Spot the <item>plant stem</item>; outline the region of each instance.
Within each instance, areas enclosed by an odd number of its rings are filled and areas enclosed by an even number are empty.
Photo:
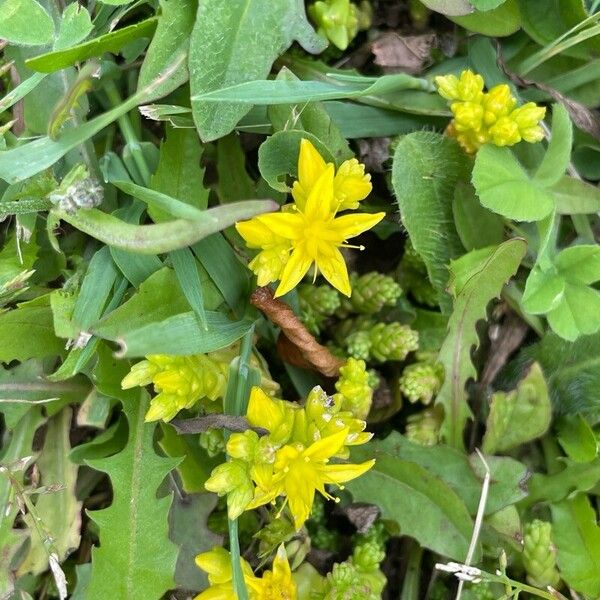
[[[420,586],[421,564],[423,553],[423,549],[417,542],[413,542],[409,552],[408,563],[401,594],[398,600],[418,600],[420,596]]]
[[[145,186],[149,186],[151,174],[141,148],[139,140],[127,114],[123,114],[117,120],[123,136],[142,178],[141,184]],[[114,82],[110,80],[105,83],[105,91],[112,106],[115,107],[119,106],[122,102],[120,95]]]

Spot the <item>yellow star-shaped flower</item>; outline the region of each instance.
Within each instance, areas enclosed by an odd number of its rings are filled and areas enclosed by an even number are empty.
[[[334,177],[333,186],[333,200],[332,209],[336,212],[358,208],[359,202],[368,196],[372,189],[371,178],[369,174],[365,174],[365,167],[354,158],[343,162]],[[292,195],[298,207],[303,211],[310,192],[318,180],[329,166],[311,142],[307,139],[301,139],[298,166],[298,180],[293,184]]]
[[[282,212],[264,215],[236,225],[237,230],[250,245],[259,245],[264,248],[271,247],[273,239],[280,243],[288,241],[291,247],[291,253],[279,275],[280,283],[275,293],[276,297],[284,295],[296,286],[309,270],[313,264],[334,287],[347,296],[352,294],[346,265],[339,248],[346,246],[345,241],[370,229],[384,217],[385,213],[381,212],[376,214],[350,213],[336,218],[334,195],[334,165],[327,165],[310,190],[305,203],[296,203],[296,211]],[[265,227],[271,234],[264,237]],[[264,245],[259,241],[265,239]]]

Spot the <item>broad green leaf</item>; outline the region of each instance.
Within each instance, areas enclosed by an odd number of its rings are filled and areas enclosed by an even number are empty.
[[[553,104],[551,138],[542,162],[533,177],[534,181],[542,187],[549,187],[557,183],[561,178],[570,162],[573,139],[573,131],[571,121],[568,113],[565,107],[560,103]]]
[[[578,284],[574,284],[567,281],[561,302],[547,314],[548,321],[553,330],[566,340],[573,341],[582,335],[590,335],[600,330],[600,292],[590,287]]]
[[[216,234],[203,239],[191,248],[229,306],[239,316],[243,315],[250,289],[250,274],[247,268],[241,263],[233,249],[222,234]]]
[[[239,221],[248,219],[258,214],[276,210],[279,206],[273,201],[252,200],[212,208],[205,211],[194,220],[179,219],[152,225],[132,225],[97,209],[81,209],[73,214],[57,208],[53,209],[54,214],[80,230],[110,246],[144,254],[158,254],[189,246],[214,233],[222,230]]]
[[[579,214],[590,214],[600,212],[600,189],[596,186],[578,179],[568,176],[563,176],[559,181],[550,188],[550,190],[556,202],[556,210],[558,214],[566,215]]]
[[[87,331],[90,325],[99,319],[117,278],[117,271],[108,247],[103,247],[93,255],[83,280],[75,305],[73,313],[73,320],[81,331]]]
[[[455,296],[454,309],[449,320],[447,336],[440,350],[438,360],[445,368],[445,380],[435,402],[444,406],[445,417],[442,427],[442,435],[449,444],[459,449],[463,446],[463,432],[466,421],[471,413],[467,403],[465,384],[469,378],[478,378],[471,359],[471,350],[479,344],[476,326],[478,321],[486,318],[486,309],[489,302],[500,294],[505,284],[517,271],[526,251],[526,242],[518,238],[514,238],[496,247],[490,248],[484,255],[482,250],[474,251],[451,263],[451,269],[455,282],[453,292]],[[462,285],[457,285],[455,281],[461,281]]]
[[[114,339],[118,337],[124,332],[131,329],[137,329],[152,323],[157,323],[177,314],[182,313],[188,310],[188,304],[178,284],[174,271],[169,268],[165,267],[159,271],[153,274],[146,282],[142,283],[137,292],[129,299],[117,308],[92,325],[91,330],[99,336],[108,339]]]
[[[463,501],[472,517],[476,514],[482,485],[485,474],[482,470],[481,459],[475,454],[468,456],[463,452],[444,445],[428,447],[412,442],[397,432],[393,432],[384,439],[376,442],[377,449],[404,460],[416,463],[441,479],[453,489]],[[487,456],[486,460],[489,464],[492,476],[485,511],[486,516],[494,513],[524,498],[527,492],[523,485],[523,480],[526,475],[527,467],[512,458]]]
[[[128,432],[127,421],[122,415],[118,421],[103,431],[99,433],[89,441],[72,448],[69,454],[70,461],[79,465],[85,464],[86,462],[111,456],[123,450],[127,441]]]
[[[112,504],[108,508],[88,513],[99,528],[100,546],[92,548],[92,573],[86,596],[87,600],[104,600],[109,597],[133,600],[146,600],[150,598],[158,598],[174,586],[173,576],[178,549],[168,538],[168,516],[173,494],[157,499],[156,492],[166,476],[177,464],[177,460],[159,457],[153,447],[155,423],[144,423],[144,416],[149,405],[148,395],[142,390],[139,395],[139,400],[125,402],[123,408],[129,423],[129,436],[127,445],[122,452],[112,457],[88,461],[90,466],[109,475],[113,494]]]
[[[325,108],[321,103],[311,102],[303,105],[275,105],[268,108],[268,115],[275,132],[290,129],[302,130],[312,134],[321,141],[330,151],[334,157],[336,165],[344,160],[352,158],[353,154],[349,147],[347,142]],[[288,69],[284,67],[278,74],[276,79],[286,81],[298,81],[297,77]]]
[[[472,3],[466,0],[424,0],[423,4],[432,10],[448,16],[467,15],[473,11]]]
[[[142,88],[160,75],[169,65],[175,56],[188,51],[190,38],[197,9],[197,0],[162,0],[160,4],[161,12],[156,30],[146,53],[140,72],[138,82],[138,89]],[[187,67],[183,64],[156,90],[155,97],[161,97],[171,92],[187,81],[188,77]]]
[[[593,430],[585,419],[579,414],[574,415],[567,415],[558,420],[557,427],[557,437],[560,444],[567,455],[572,461],[586,463],[595,459],[598,454],[598,441]]]
[[[594,245],[579,245],[562,250],[556,258],[555,264],[561,274],[569,281],[574,283],[591,284],[600,280],[600,246]]]
[[[285,180],[289,177],[298,178],[297,167],[301,139],[309,139],[327,162],[335,162],[328,148],[318,139],[305,131],[289,129],[280,131],[267,138],[261,145],[259,149],[258,165],[261,175],[273,189],[282,192],[290,192],[291,188]]]
[[[49,294],[30,301],[19,304],[16,308],[0,314],[0,361],[9,363],[14,360],[24,361],[33,358],[58,355],[62,353],[64,348],[64,341],[55,336]]]
[[[600,596],[600,528],[597,522],[597,515],[587,496],[579,493],[575,498],[552,505],[553,528],[552,537],[557,550],[557,559],[562,577],[567,584],[576,591],[593,598]]]
[[[360,477],[346,484],[355,501],[372,503],[381,508],[383,518],[393,520],[397,522],[403,534],[414,538],[423,546],[444,556],[458,560],[463,560],[468,550],[473,524],[465,504],[452,488],[425,468],[414,462],[400,458],[380,449],[378,442],[371,442],[368,449],[358,446],[352,449],[352,462],[375,458],[376,462],[373,468]],[[481,552],[478,546],[477,556]]]
[[[53,50],[61,50],[76,44],[80,42],[87,37],[93,28],[89,12],[83,7],[77,3],[73,3],[68,5],[62,14],[57,37],[53,46]]]
[[[274,4],[271,0],[231,0],[225,4],[218,0],[204,0],[199,7],[195,24],[191,34],[188,65],[190,76],[193,116],[201,138],[206,141],[214,140],[231,132],[240,119],[248,112],[249,107],[225,103],[214,105],[207,104],[201,97],[206,93],[243,82],[266,78],[275,59],[287,49],[294,41],[298,41],[307,51],[315,53],[323,50],[327,43],[313,31],[306,18],[304,6],[295,0],[280,0]]]
[[[491,10],[487,10],[481,12],[477,11],[469,15],[449,17],[450,19],[462,27],[470,31],[483,34],[492,37],[502,37],[510,35],[516,32],[521,27],[521,20],[519,10],[519,6],[517,0],[505,0],[504,3]],[[481,0],[488,3],[496,0]]]
[[[41,484],[45,486],[59,485],[65,488],[38,495],[36,505],[36,513],[53,541],[53,545],[61,562],[75,549],[79,546],[80,536],[82,503],[76,499],[75,491],[78,469],[77,465],[71,462],[68,455],[71,448],[69,438],[71,425],[72,411],[69,407],[64,407],[60,413],[49,419],[43,448],[36,463],[41,473]],[[32,535],[30,549],[19,569],[19,574],[28,573],[37,575],[48,569],[48,551],[44,542],[36,535]]]
[[[4,39],[10,43],[20,45],[43,45],[51,42],[54,34],[54,25],[51,18],[43,7],[35,0],[3,0],[0,4],[0,38]]]
[[[565,287],[566,283],[563,277],[552,271],[544,272],[538,266],[534,266],[527,280],[522,300],[522,305],[525,310],[532,314],[545,314],[557,307],[564,300]]]
[[[26,60],[26,66],[35,71],[49,73],[56,71],[93,57],[98,57],[107,52],[118,53],[125,45],[134,40],[151,35],[157,24],[157,19],[153,17],[135,24],[97,37],[91,40],[69,48],[58,49]]]
[[[504,223],[499,216],[483,207],[479,202],[471,185],[460,182],[456,186],[452,205],[455,227],[463,245],[467,250],[471,250],[501,243],[504,239]]]
[[[395,151],[392,172],[392,183],[400,211],[400,216],[414,247],[424,260],[430,279],[437,291],[443,313],[450,313],[451,301],[445,290],[448,282],[448,262],[463,253],[463,248],[455,228],[452,207],[454,188],[458,182],[467,179],[470,166],[467,157],[453,140],[431,132],[415,132],[407,135],[400,139]]]
[[[522,381],[518,384],[517,389],[510,392],[496,392],[492,395],[489,413],[486,424],[486,430],[482,447],[483,451],[490,454],[506,451],[542,436],[548,429],[552,415],[551,404],[545,379],[539,365],[534,363]]]
[[[503,216],[520,221],[539,221],[552,212],[555,204],[552,193],[530,178],[513,154],[508,148],[485,144],[477,153],[473,170],[472,181],[483,206]]]
[[[179,549],[174,577],[176,583],[181,589],[198,591],[205,590],[208,585],[207,575],[196,565],[194,558],[200,553],[208,551],[222,543],[221,537],[212,532],[207,524],[207,519],[216,506],[217,498],[214,494],[200,493],[183,497],[176,492],[169,516],[169,536]]]
[[[206,328],[194,312],[190,311],[170,317],[159,323],[154,323],[138,329],[128,329],[121,336],[112,339],[121,345],[121,356],[126,357],[137,357],[152,354],[161,354],[184,355],[211,352],[228,346],[238,340],[251,328],[253,321],[246,319],[231,321],[222,312],[206,311]]]
[[[151,188],[198,209],[207,209],[209,192],[204,186],[204,169],[199,165],[203,154],[203,148],[200,144],[195,131],[172,128],[167,128],[166,140],[161,144],[158,168],[151,178]],[[152,207],[148,212],[156,222],[159,215],[163,218],[167,215]],[[243,200],[252,198],[254,196],[242,196],[234,200]],[[234,179],[229,172],[228,177]]]
[[[190,306],[198,317],[203,328],[207,328],[202,285],[198,271],[198,267],[195,258],[189,247],[171,252],[170,257],[177,277],[182,290]]]
[[[581,337],[574,342],[569,342],[552,333],[548,333],[537,343],[522,349],[516,361],[511,366],[515,373],[521,372],[525,365],[534,360],[540,363],[544,372],[553,404],[554,411],[558,414],[573,414],[580,413],[589,417],[593,421],[600,412],[600,333]]]
[[[4,507],[0,512],[0,555],[4,558],[0,563],[0,594],[4,594],[10,598],[14,589],[14,578],[11,568],[12,559],[27,538],[28,534],[26,530],[12,529],[19,509],[15,501],[11,484],[8,478],[3,473],[0,477],[0,506]],[[15,425],[0,450],[0,464],[9,465],[28,456],[35,456],[32,447],[35,433],[44,420],[41,416],[41,407],[31,407],[20,419]],[[19,482],[23,483],[23,471],[13,474]],[[31,464],[32,460],[28,460],[27,465]]]

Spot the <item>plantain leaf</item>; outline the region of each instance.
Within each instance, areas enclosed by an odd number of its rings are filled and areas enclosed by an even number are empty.
[[[397,145],[393,160],[392,183],[400,211],[401,218],[415,249],[422,257],[426,265],[430,280],[436,289],[443,313],[450,313],[451,301],[445,290],[448,282],[448,263],[463,253],[463,247],[455,228],[452,201],[456,183],[468,180],[469,162],[462,150],[453,140],[431,132],[416,132],[403,137]]]
[[[81,522],[81,502],[77,501],[75,490],[78,468],[69,458],[70,446],[69,435],[73,410],[66,406],[62,411],[49,420],[43,448],[36,463],[41,473],[41,483],[45,486],[59,485],[63,488],[39,495],[36,504],[36,512],[43,526],[53,540],[53,545],[61,562],[74,550],[79,546]],[[48,569],[48,552],[44,541],[37,535],[32,535],[29,551],[19,569],[19,574],[30,573],[37,575]]]
[[[523,239],[515,238],[494,247],[473,251],[451,263],[452,280],[451,285],[455,298],[454,309],[448,323],[448,333],[439,354],[439,361],[445,368],[445,380],[435,402],[444,406],[445,416],[441,432],[444,439],[451,445],[460,449],[463,445],[463,432],[466,421],[471,413],[467,403],[465,385],[468,379],[477,377],[477,373],[472,363],[471,356],[472,349],[479,344],[476,328],[477,321],[486,318],[486,309],[489,302],[499,295],[504,285],[516,272],[526,252],[526,243]]]
[[[298,41],[307,51],[316,53],[324,49],[326,41],[315,33],[306,19],[304,5],[296,0],[230,0],[224,4],[221,0],[204,0],[200,4],[191,37],[188,63],[194,121],[202,139],[210,141],[228,134],[251,107],[227,102],[209,105],[203,99],[194,97],[243,82],[266,78],[275,59],[285,51],[294,41]]]
[[[123,408],[129,423],[129,438],[125,449],[117,455],[104,459],[88,461],[89,466],[108,474],[111,480],[113,495],[112,506],[102,510],[91,512],[90,516],[99,527],[100,546],[92,549],[92,573],[86,596],[87,600],[104,600],[109,597],[121,600],[140,600],[159,599],[166,591],[174,586],[173,576],[177,555],[177,548],[168,537],[168,517],[173,494],[157,499],[156,492],[167,474],[178,464],[179,460],[159,457],[153,447],[155,423],[144,423],[144,417],[149,404],[149,396],[142,389],[138,401],[124,401]]]

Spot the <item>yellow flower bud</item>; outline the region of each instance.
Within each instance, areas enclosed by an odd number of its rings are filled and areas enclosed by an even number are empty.
[[[257,254],[249,264],[249,268],[257,275],[257,284],[260,286],[265,286],[274,281],[278,280],[284,267],[288,260],[291,247],[289,243],[283,243],[266,248]]]
[[[484,81],[482,76],[474,73],[470,70],[466,70],[461,73],[457,88],[458,92],[458,99],[464,102],[480,102],[482,96],[484,85]]]
[[[440,76],[436,76],[434,80],[438,89],[438,93],[444,98],[448,100],[459,100],[459,94],[458,89],[459,81],[456,76],[451,74],[452,75]]]
[[[495,117],[494,122],[500,117],[508,115],[515,106],[516,104],[516,100],[512,95],[509,86],[505,84],[500,84],[495,86],[484,95],[483,102],[486,112],[492,113]]]
[[[539,123],[545,117],[546,108],[537,106],[534,102],[530,102],[516,109],[511,113],[511,117],[518,127],[521,137],[529,143],[533,143],[541,141],[544,137],[544,133]]]
[[[257,433],[251,430],[248,430],[243,433],[233,433],[227,442],[226,447],[227,454],[233,458],[242,459],[246,461],[251,461],[255,454],[258,442],[258,437]]]
[[[493,143],[498,146],[511,146],[521,141],[521,138],[518,127],[514,120],[509,116],[505,116],[500,118],[489,130]]]
[[[482,127],[482,122],[484,111],[483,107],[479,104],[471,102],[456,102],[451,105],[451,109],[455,117],[455,127],[457,131],[478,130]]]
[[[248,467],[244,461],[235,459],[217,466],[212,472],[210,477],[205,483],[205,488],[209,491],[216,493],[220,496],[227,495],[228,515],[230,519],[235,519],[241,515],[251,501],[254,495],[254,486],[250,478]]]

